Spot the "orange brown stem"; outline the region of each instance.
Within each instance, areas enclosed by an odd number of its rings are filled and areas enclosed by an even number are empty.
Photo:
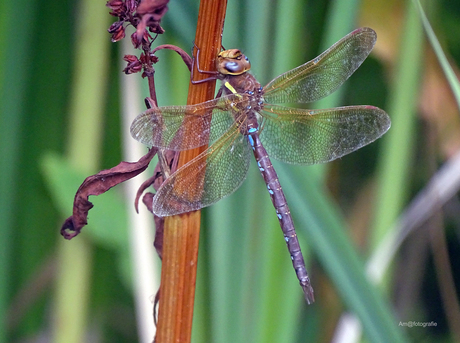
[[[156,343],[171,342],[190,342],[192,325],[198,252],[200,221],[200,211],[193,212],[166,218],[163,245],[163,259],[160,292],[160,300]],[[226,1],[218,0],[203,0],[200,5],[195,44],[200,48],[200,65],[207,70],[215,70],[215,60],[221,46],[221,36],[225,17]],[[189,86],[188,105],[197,104],[212,99],[215,91],[215,80],[208,82]],[[180,167],[204,151],[205,147],[185,151],[180,154],[178,167]],[[197,134],[193,132],[189,134]]]

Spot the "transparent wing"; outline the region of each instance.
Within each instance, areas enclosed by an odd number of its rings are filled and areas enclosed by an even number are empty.
[[[153,212],[160,217],[173,215],[196,210],[209,206],[232,193],[241,185],[245,178],[249,167],[251,150],[246,136],[240,135],[239,125],[235,122],[223,137],[198,156],[171,175],[160,187],[153,200]]]
[[[391,122],[389,116],[381,109],[371,106],[353,106],[319,110],[296,109],[275,105],[265,105],[260,114],[264,117],[260,139],[271,157],[287,163],[300,164],[312,164],[328,162],[352,152],[372,142],[383,135],[390,128]]]
[[[241,97],[232,94],[195,105],[181,106],[171,106],[155,108],[150,109],[137,116],[133,122],[130,129],[132,137],[142,143],[150,147],[154,146],[171,150],[179,151],[191,149],[205,145],[215,140],[225,133],[234,121],[232,114],[232,105],[241,101]]]
[[[279,76],[270,82],[264,89],[265,90],[264,99],[269,103],[306,103],[315,101],[328,95],[336,90],[343,82],[347,80],[366,58],[372,49],[376,41],[376,34],[371,28],[361,28],[352,32],[340,40],[316,58]]]

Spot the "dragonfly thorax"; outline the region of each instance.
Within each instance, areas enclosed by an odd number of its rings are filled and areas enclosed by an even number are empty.
[[[258,123],[261,119],[259,113],[263,107],[263,96],[264,92],[263,89],[254,77],[250,73],[245,73],[240,75],[228,75],[222,80],[223,82],[221,89],[225,95],[235,95],[231,105],[233,114],[235,121],[240,123],[240,132],[244,135],[249,135],[257,132],[259,127]]]
[[[223,85],[224,89],[224,94],[241,93],[251,93],[251,96],[263,96],[263,90],[259,82],[256,80],[254,76],[249,73],[245,73],[238,75],[226,75],[222,80]],[[225,87],[226,82],[232,86],[230,87]]]

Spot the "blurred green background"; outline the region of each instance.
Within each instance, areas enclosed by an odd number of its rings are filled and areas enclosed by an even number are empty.
[[[274,77],[313,58],[358,26],[369,26],[377,32],[378,40],[372,54],[337,93],[311,106],[318,108],[348,105],[373,105],[383,108],[392,118],[392,128],[382,139],[339,160],[322,166],[288,166],[274,162],[294,219],[315,291],[316,303],[307,307],[290,263],[278,222],[257,168],[252,164],[247,180],[236,193],[203,211],[193,338],[194,342],[225,342],[434,341],[460,341],[460,317],[457,292],[460,281],[460,205],[455,184],[447,186],[454,196],[441,204],[442,208],[422,221],[426,211],[413,211],[408,224],[398,224],[401,215],[444,163],[460,150],[460,124],[458,107],[430,45],[426,41],[418,13],[412,1],[318,1],[296,0],[282,1],[242,0],[229,2],[223,37],[224,48],[240,48],[251,60],[253,73],[263,85]],[[88,199],[96,204],[89,214],[89,225],[73,241],[64,241],[58,231],[64,219],[71,215],[73,196],[85,177],[129,159],[122,145],[129,128],[123,122],[123,105],[133,101],[143,111],[143,98],[148,95],[146,81],[137,74],[127,77],[141,88],[127,99],[123,85],[122,42],[112,43],[106,30],[113,21],[103,0],[59,1],[29,0],[3,0],[0,5],[0,269],[0,342],[147,342],[135,310],[136,279],[132,274],[130,230],[137,231],[130,219],[134,210],[130,200],[136,189],[122,189],[121,185],[98,197]],[[460,62],[460,1],[424,1],[425,11],[454,69]],[[178,55],[165,50],[158,53],[160,61],[155,68],[159,105],[185,104],[189,75]],[[199,1],[172,1],[161,25],[167,32],[153,44],[173,43],[188,52],[193,44]],[[366,263],[391,234],[397,237],[411,225],[415,226],[400,246],[395,243],[380,251],[390,259],[389,268],[377,258],[377,271],[384,272],[377,286],[366,275]],[[407,328],[409,321],[437,324],[433,326]],[[157,289],[150,289],[150,304]],[[151,310],[145,315],[151,323]]]

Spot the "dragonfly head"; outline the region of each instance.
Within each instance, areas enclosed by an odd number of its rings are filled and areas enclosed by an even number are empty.
[[[240,50],[236,49],[231,49],[229,50],[225,50],[219,53],[216,64],[218,72],[224,75],[240,75],[250,70],[251,66],[249,60]]]

